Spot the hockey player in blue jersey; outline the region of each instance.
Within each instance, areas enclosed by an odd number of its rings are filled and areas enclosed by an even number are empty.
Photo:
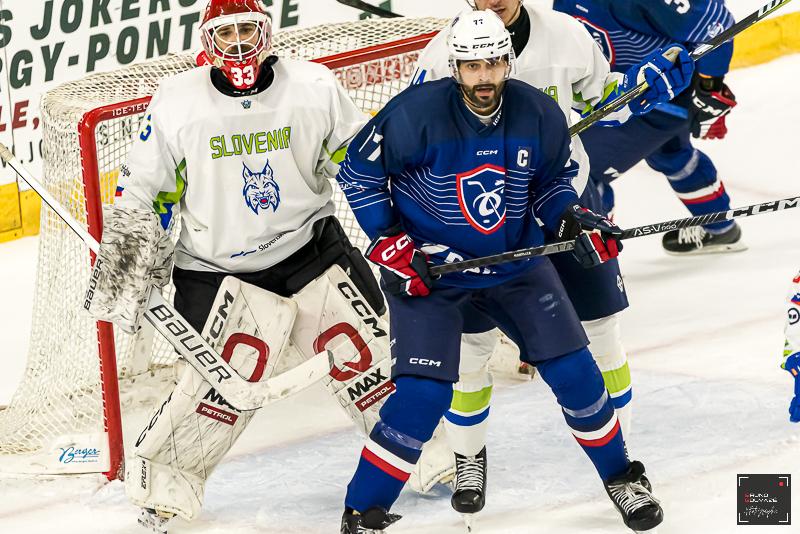
[[[511,76],[542,90],[558,104],[570,125],[576,111],[585,116],[620,96],[625,90],[625,74],[611,71],[609,63],[583,25],[567,14],[555,11],[549,6],[518,0],[473,0],[475,10],[490,9],[500,17],[510,34],[515,55],[515,71]],[[462,338],[459,381],[454,385],[453,403],[444,420],[445,433],[436,433],[423,452],[418,470],[428,476],[423,482],[455,472],[451,504],[461,514],[474,514],[482,510],[486,499],[485,483],[490,455],[485,446],[489,426],[493,383],[489,362],[501,340],[492,323],[488,321],[483,325],[470,323]],[[558,254],[550,258],[586,331],[592,353],[600,369],[618,416],[626,444],[630,447],[634,386],[619,322],[620,312],[628,307],[628,298],[618,261],[613,259],[595,268],[585,269],[569,254]],[[602,119],[602,124],[619,125],[632,116],[648,112],[659,102],[666,102],[690,84],[695,65],[684,48],[677,46],[654,51],[628,70],[629,79],[637,79],[640,72],[649,65],[657,65],[667,80],[663,93],[649,99],[648,107],[626,106]],[[415,83],[426,83],[451,76],[447,43],[449,31],[446,27],[430,41],[418,58],[414,78]],[[603,203],[596,186],[589,182],[589,161],[579,137],[573,137],[571,158],[580,164],[579,174],[572,182],[583,206],[599,213],[603,213]],[[676,52],[679,59],[673,63],[669,58]]]
[[[648,530],[661,523],[664,514],[652,493],[641,462],[628,460],[618,419],[578,318],[550,261],[543,257],[450,274],[433,281],[428,273],[428,262],[439,263],[483,256],[544,243],[544,232],[537,219],[560,239],[576,239],[576,257],[589,267],[618,256],[620,229],[608,220],[581,207],[571,181],[578,169],[570,157],[570,140],[563,113],[550,97],[522,82],[508,79],[515,63],[510,36],[500,19],[489,10],[464,13],[451,25],[449,43],[453,77],[412,87],[395,97],[352,141],[337,178],[362,228],[372,240],[366,256],[382,268],[382,284],[389,303],[395,392],[387,399],[361,453],[356,472],[348,486],[341,528],[343,534],[379,533],[400,518],[389,511],[443,414],[448,410],[458,376],[460,338],[473,313],[489,319],[520,346],[522,359],[535,366],[558,400],[570,430],[595,467],[611,499],[631,529]]]
[[[666,175],[673,190],[691,213],[697,215],[730,209],[730,200],[711,160],[706,154],[692,146],[691,137],[706,139],[723,139],[727,133],[726,116],[736,104],[735,97],[724,81],[732,54],[733,44],[727,43],[697,61],[693,84],[668,104],[662,104],[645,116],[633,118],[623,125],[614,129],[594,127],[580,135],[591,162],[591,175],[595,182],[608,184],[643,159],[653,169]],[[615,71],[624,72],[654,50],[676,41],[692,49],[731,26],[734,21],[722,0],[554,0],[554,9],[571,15],[581,22],[600,45]],[[662,244],[669,254],[688,254],[744,250],[740,228],[733,220],[665,233]],[[613,205],[613,190],[606,186],[605,191],[608,209]]]

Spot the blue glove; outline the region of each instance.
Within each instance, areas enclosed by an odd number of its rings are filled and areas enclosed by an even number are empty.
[[[691,83],[694,70],[694,61],[684,47],[676,44],[668,48],[658,49],[645,58],[641,63],[629,69],[625,75],[623,86],[624,91],[628,92],[644,81],[648,83],[648,88],[641,98],[633,101],[629,104],[631,112],[635,115],[642,115],[652,110],[657,104],[667,102],[686,89]]]
[[[795,423],[800,422],[800,351],[787,357],[782,367],[794,377],[795,381],[794,393],[795,395],[791,401],[789,409],[790,417],[790,421]]]

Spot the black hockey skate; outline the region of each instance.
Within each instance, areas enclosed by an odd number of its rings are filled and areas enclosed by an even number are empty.
[[[649,489],[650,484],[645,475],[644,465],[638,461],[634,461],[629,464],[627,471],[619,477],[605,483],[607,493],[620,513],[626,526],[637,532],[651,530],[660,524],[663,520],[663,513],[658,500],[654,498]]]
[[[741,239],[741,229],[735,222],[733,227],[721,234],[714,234],[707,232],[701,225],[667,232],[662,239],[662,245],[666,252],[673,255],[690,255],[741,251],[747,248]]]
[[[485,447],[475,456],[465,456],[455,453],[456,470],[454,482],[454,492],[451,499],[451,505],[458,512],[465,514],[474,514],[481,511],[485,504],[487,465],[486,447]]]
[[[374,507],[367,510],[362,514],[358,514],[350,509],[346,509],[342,518],[340,534],[380,534],[384,533],[384,529],[400,519],[400,515],[389,513],[381,507]]]

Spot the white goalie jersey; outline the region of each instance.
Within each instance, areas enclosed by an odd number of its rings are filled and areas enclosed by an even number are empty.
[[[326,66],[308,62],[281,58],[273,65],[274,79],[269,87],[257,94],[233,97],[219,92],[211,82],[210,67],[200,67],[163,81],[153,97],[125,165],[120,170],[117,204],[155,209],[166,229],[177,208],[181,216],[181,229],[175,252],[175,264],[183,269],[232,273],[260,271],[280,262],[310,240],[314,222],[334,213],[330,178],[335,176],[347,145],[369,117],[357,108]]]
[[[581,24],[568,15],[544,7],[522,4],[530,19],[530,36],[524,49],[516,59],[516,68],[512,77],[532,85],[553,98],[566,116],[568,125],[573,125],[573,111],[586,113],[592,110],[608,95],[609,89],[621,82],[623,75],[611,72],[610,67],[600,48]],[[447,36],[449,30],[445,29],[433,38],[420,55],[412,83],[418,84],[451,76],[448,58]],[[589,160],[578,136],[572,138],[572,159],[580,165],[579,176],[573,180],[573,185],[580,194],[586,186],[589,170]],[[610,115],[599,124],[619,124],[631,116],[626,107]]]

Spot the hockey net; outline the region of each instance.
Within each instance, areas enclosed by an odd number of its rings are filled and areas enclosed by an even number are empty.
[[[42,213],[37,272],[28,358],[25,374],[8,406],[0,411],[0,471],[31,473],[105,473],[110,479],[118,476],[122,458],[122,434],[117,384],[121,391],[122,413],[154,398],[171,379],[170,365],[175,360],[175,351],[147,327],[134,337],[115,331],[111,325],[91,321],[81,309],[91,264],[89,250],[51,210],[45,208]],[[194,55],[170,55],[152,61],[66,83],[45,94],[41,102],[43,126],[44,184],[97,239],[102,229],[102,204],[113,201],[118,172],[151,96],[162,79],[194,67]],[[319,61],[331,68],[357,104],[365,111],[376,112],[409,83],[419,52],[433,35],[445,25],[445,19],[423,18],[419,19],[365,20],[275,33],[273,49],[278,56]],[[336,195],[337,214],[354,243],[361,248],[367,244],[338,188]]]
[[[122,459],[122,429],[120,415],[138,407],[147,412],[172,379],[171,366],[176,357],[174,350],[146,325],[136,336],[127,336],[105,323],[94,323],[81,310],[91,263],[89,250],[51,210],[43,208],[29,352],[25,374],[9,405],[0,412],[0,471],[30,473],[104,473],[111,479],[118,477]],[[102,229],[102,204],[113,201],[118,173],[150,98],[162,79],[194,67],[193,55],[170,55],[156,60],[66,83],[45,94],[42,101],[44,171],[42,178],[46,186],[98,240]],[[366,20],[275,33],[273,47],[277,56],[316,60],[330,67],[358,106],[368,112],[376,112],[409,83],[421,48],[448,22],[440,18]],[[368,244],[339,190],[334,187],[337,215],[354,244],[362,248]]]

